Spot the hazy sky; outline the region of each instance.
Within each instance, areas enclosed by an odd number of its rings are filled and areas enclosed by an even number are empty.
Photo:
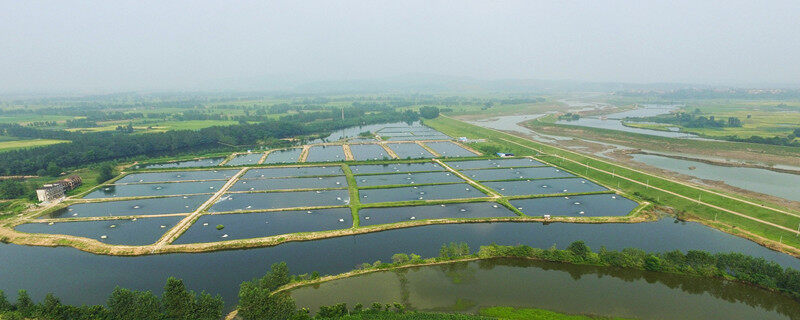
[[[195,89],[212,84],[263,78],[299,80],[369,79],[417,73],[462,76],[484,79],[563,79],[597,81],[723,83],[755,84],[762,83],[800,84],[800,1],[373,1],[86,1],[28,1],[0,0],[0,91],[53,90],[109,91]]]

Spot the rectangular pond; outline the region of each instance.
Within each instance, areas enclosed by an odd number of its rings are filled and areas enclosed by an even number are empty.
[[[400,159],[405,159],[428,158],[432,158],[435,156],[429,152],[424,148],[420,146],[415,143],[393,143],[386,145],[391,149],[397,154]]]
[[[246,213],[203,215],[182,235],[174,242],[178,244],[199,243],[255,238],[294,233],[302,232],[323,231],[352,228],[352,216],[350,208],[332,208],[330,209]],[[216,225],[224,225],[223,230],[217,230]]]
[[[288,177],[320,176],[335,175],[345,175],[341,167],[337,165],[333,165],[331,166],[296,167],[285,167],[267,168],[251,169],[244,173],[241,178],[246,179],[275,178]]]
[[[474,180],[480,181],[499,180],[528,179],[556,178],[569,177],[576,177],[572,174],[554,167],[523,167],[521,168],[509,168],[487,169],[482,169],[462,170],[461,173]]]
[[[131,184],[103,186],[85,196],[86,199],[99,198],[128,197],[153,196],[185,195],[207,193],[215,193],[228,181],[222,180],[217,180],[213,181],[179,182],[171,183],[163,183]]]
[[[359,210],[359,224],[362,226],[393,223],[408,221],[430,219],[457,218],[516,217],[515,213],[505,207],[494,202],[478,202],[476,203],[457,203],[437,205],[393,207],[377,208],[366,208]]]
[[[305,162],[324,162],[341,161],[345,161],[345,156],[343,148],[341,145],[334,145],[330,146],[313,146],[309,148],[309,152]]]
[[[362,203],[393,202],[398,201],[435,200],[486,197],[484,193],[465,183],[460,183],[456,184],[405,187],[379,189],[371,189],[359,190],[359,196]]]
[[[195,211],[200,205],[209,199],[210,195],[195,195],[191,196],[183,196],[115,201],[110,201],[90,203],[83,203],[73,204],[69,206],[41,216],[38,218],[70,218],[93,217],[118,216],[151,215],[165,214],[188,213]]]
[[[587,216],[591,217],[614,216],[625,216],[638,206],[636,202],[619,195],[613,194],[595,194],[593,195],[585,195],[558,197],[551,197],[528,199],[514,200],[510,200],[510,203],[525,214],[531,216],[541,216],[545,215],[558,216]]]
[[[393,159],[383,147],[379,145],[375,144],[354,144],[350,146],[351,152],[355,160],[359,161],[376,160],[380,160]]]
[[[44,223],[29,223],[20,225],[14,228],[18,231],[29,233],[60,234],[89,238],[108,244],[119,245],[146,245],[155,243],[164,233],[185,217],[176,215],[175,217],[161,217],[130,219],[95,221]]]
[[[359,176],[355,177],[358,186],[372,186],[395,185],[428,184],[426,183],[452,183],[463,182],[465,181],[454,174],[450,172],[420,172],[418,173],[399,173],[391,174],[369,175]]]
[[[457,161],[447,161],[446,163],[454,169],[471,169],[494,168],[512,168],[521,167],[542,166],[547,165],[535,160],[526,158],[515,158],[511,159],[495,159],[479,160]]]
[[[227,166],[256,165],[259,162],[263,155],[263,153],[249,153],[247,154],[241,154],[236,156],[225,164]]]
[[[339,188],[347,188],[347,179],[343,176],[336,176],[332,177],[309,177],[287,178],[259,179],[238,180],[228,191],[255,191],[278,190],[303,189],[316,189]]]
[[[246,193],[226,194],[222,197],[213,205],[209,209],[210,212],[221,212],[253,210],[322,206],[332,206],[345,205],[349,204],[349,197],[348,190],[328,190],[324,191],[308,191],[286,192],[256,193]]]
[[[493,189],[503,195],[508,196],[535,195],[552,194],[575,193],[606,191],[609,189],[582,178],[562,178],[560,179],[547,179],[531,180],[488,182],[482,183],[486,186]]]
[[[240,170],[198,170],[194,171],[171,171],[159,172],[133,173],[125,176],[115,182],[115,184],[132,183],[164,182],[175,181],[209,180],[227,180],[234,176]]]
[[[363,174],[388,173],[416,172],[435,171],[445,171],[445,168],[436,163],[430,162],[426,162],[422,163],[398,163],[374,165],[354,165],[349,167],[354,175]]]
[[[218,166],[225,158],[223,157],[216,157],[210,158],[191,160],[171,162],[136,166],[137,169],[144,168],[144,169],[167,168],[178,168],[199,167]]]
[[[299,161],[299,158],[303,150],[299,148],[293,148],[295,149],[279,150],[273,151],[268,154],[264,162],[266,164],[289,163],[295,163]]]
[[[476,154],[452,142],[446,141],[448,142],[428,142],[424,143],[429,147],[438,153],[443,157],[470,157],[477,156]]]

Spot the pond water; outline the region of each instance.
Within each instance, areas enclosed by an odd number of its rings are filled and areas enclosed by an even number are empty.
[[[421,186],[378,189],[369,189],[359,190],[360,199],[362,203],[392,202],[399,201],[430,200],[455,199],[479,197],[486,197],[485,194],[469,185],[464,183],[457,184]]]
[[[359,210],[359,220],[361,226],[384,224],[415,220],[453,218],[473,218],[496,217],[512,217],[517,215],[505,207],[494,202],[478,202],[476,203],[454,203],[450,204],[402,207],[366,208]]]
[[[247,154],[241,154],[236,156],[224,165],[228,166],[253,165],[258,164],[264,153],[249,153]]]
[[[203,215],[182,235],[174,242],[178,244],[201,243],[207,242],[264,237],[291,233],[345,229],[352,227],[352,216],[350,208],[334,208],[330,209],[250,213]],[[224,225],[223,230],[217,230],[216,225]]]
[[[116,201],[106,201],[102,202],[73,204],[67,207],[39,217],[40,218],[70,218],[93,217],[117,216],[149,215],[183,213],[189,213],[194,211],[203,203],[210,198],[208,195],[195,195],[193,196],[182,196]]]
[[[209,210],[211,212],[223,212],[249,210],[256,210],[286,208],[320,206],[330,206],[347,205],[349,202],[348,190],[325,190],[323,191],[272,192],[266,193],[244,193],[226,194],[217,201]]]
[[[570,193],[579,193],[603,191],[609,190],[590,181],[579,178],[558,178],[556,179],[545,179],[513,181],[485,182],[484,185],[493,189],[503,195],[508,196],[535,195],[551,194]]]
[[[442,312],[476,313],[483,308],[495,306],[533,307],[571,314],[594,314],[606,316],[643,319],[796,319],[800,313],[800,303],[787,297],[747,285],[719,280],[649,272],[516,259],[493,259],[434,266],[416,267],[402,270],[377,272],[294,289],[290,292],[298,306],[308,308],[314,313],[322,306],[345,302],[349,307],[359,303],[368,307],[372,302],[389,303],[401,303],[411,310]]]
[[[264,164],[289,163],[297,163],[302,152],[302,149],[298,148],[294,149],[282,150],[273,151],[268,154],[265,160]]]
[[[614,130],[673,138],[698,138],[693,134],[669,131],[663,131],[647,129],[628,127],[624,125],[621,120],[627,117],[646,117],[667,114],[680,107],[676,105],[643,105],[643,108],[605,115],[605,119],[598,117],[583,117],[575,121],[568,121],[562,120],[555,122],[559,124],[590,127]]]
[[[701,162],[677,159],[661,156],[645,154],[633,154],[633,159],[651,166],[692,176],[702,179],[722,181],[731,186],[800,202],[800,175],[777,172],[765,169],[741,167],[733,167],[714,165]]]
[[[400,159],[414,158],[433,158],[434,156],[424,148],[419,145],[415,143],[393,143],[386,145],[396,153]]]
[[[546,166],[545,164],[532,159],[522,158],[514,158],[512,159],[497,159],[479,160],[457,161],[447,161],[446,163],[455,169],[471,169],[494,168],[509,168],[539,166]]]
[[[623,216],[628,214],[639,205],[636,202],[619,195],[611,194],[594,194],[592,195],[585,195],[562,197],[550,197],[516,200],[510,200],[510,203],[525,214],[531,216],[541,216],[545,215],[560,216],[587,216],[591,217],[612,216]]]
[[[341,161],[345,161],[345,156],[344,151],[342,146],[338,145],[332,146],[313,146],[309,148],[309,152],[305,162],[320,162]]]
[[[443,157],[470,157],[477,156],[476,154],[452,142],[426,142],[425,144],[430,148],[438,153]]]
[[[242,175],[241,179],[279,178],[290,177],[318,176],[337,175],[345,175],[341,167],[337,165],[331,166],[299,167],[262,168],[260,169],[250,169]]]
[[[239,170],[198,170],[196,171],[179,171],[159,172],[135,173],[127,175],[115,182],[116,184],[131,183],[156,182],[181,181],[202,180],[227,180],[234,176]]]
[[[421,172],[419,173],[401,173],[393,174],[367,175],[355,177],[358,186],[371,186],[394,185],[407,185],[414,184],[437,183],[449,183],[464,182],[464,180],[449,172]]]
[[[384,148],[379,145],[375,144],[354,144],[350,146],[351,152],[355,160],[359,161],[374,160],[393,159]]]
[[[316,189],[339,188],[347,188],[347,179],[343,176],[335,176],[331,177],[309,177],[287,178],[257,179],[239,180],[227,191],[255,191],[278,190],[301,189]]]
[[[524,179],[558,178],[565,177],[575,177],[572,174],[554,167],[524,167],[522,168],[510,168],[488,169],[461,170],[461,173],[477,181],[501,180]]]
[[[351,127],[339,130],[333,132],[328,136],[322,139],[319,139],[309,142],[312,143],[332,142],[348,138],[357,138],[361,132],[370,132],[374,133],[388,127],[405,128],[410,126],[407,123],[399,122],[394,123],[388,123],[368,125]],[[422,125],[418,122],[413,124],[420,127]]]
[[[103,186],[83,197],[88,199],[97,198],[127,197],[150,196],[186,195],[193,194],[215,193],[227,182],[223,180],[215,180],[213,181],[181,182],[169,183],[126,184],[122,185]]]
[[[28,223],[17,226],[14,230],[30,233],[63,234],[94,239],[105,243],[117,245],[146,245],[155,243],[164,233],[185,217],[181,216],[173,216],[171,217],[160,217],[129,219],[94,221],[66,222],[46,223]]]
[[[179,168],[198,167],[217,166],[226,158],[222,157],[216,157],[214,158],[209,158],[193,160],[172,162],[155,164],[144,165],[140,166],[136,166],[137,170],[139,168],[151,169],[158,168]]]
[[[693,223],[673,223],[672,218],[656,222],[629,224],[601,224],[479,223],[424,226],[311,241],[285,243],[274,247],[192,254],[169,254],[133,257],[122,257],[95,255],[67,247],[31,247],[0,243],[0,269],[4,273],[0,280],[0,289],[10,294],[24,288],[38,301],[48,292],[54,293],[66,304],[103,304],[116,285],[127,288],[152,291],[159,295],[168,276],[182,278],[190,289],[223,295],[228,310],[235,305],[240,282],[263,276],[272,263],[286,261],[294,275],[316,271],[326,274],[335,274],[351,270],[358,264],[377,260],[390,261],[391,255],[400,252],[420,254],[425,257],[437,256],[439,249],[443,243],[465,241],[473,249],[493,243],[504,245],[525,244],[540,248],[547,248],[553,245],[564,248],[573,241],[582,240],[596,250],[605,245],[610,251],[632,246],[649,251],[659,251],[700,249],[715,252],[727,252],[734,251],[765,258],[800,270],[800,260],[762,247],[750,241]],[[226,270],[209,276],[209,270]]]
[[[387,173],[415,172],[434,171],[446,171],[443,167],[436,163],[430,162],[423,163],[406,163],[394,164],[368,165],[359,165],[349,166],[354,175],[362,174]]]

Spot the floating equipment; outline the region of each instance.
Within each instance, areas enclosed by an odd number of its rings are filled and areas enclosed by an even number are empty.
[[[53,225],[54,223],[53,222],[49,222],[48,225]]]
[[[132,218],[131,222],[132,221],[136,221],[138,219],[136,218]]]
[[[106,235],[103,235],[99,238],[104,239],[108,238],[107,237]]]
[[[307,214],[311,214],[313,212],[311,211],[307,211]]]
[[[75,213],[71,216],[79,216],[77,215],[79,214]]]
[[[466,212],[467,210],[463,208],[459,210],[461,211],[459,212]]]
[[[208,226],[208,223],[203,223],[203,226]]]
[[[220,237],[225,238],[229,237],[228,236],[228,234],[224,234]]]
[[[165,225],[161,225],[160,228],[166,228],[166,226]]]
[[[110,225],[112,226],[108,226],[111,228],[116,228],[116,225]]]
[[[187,196],[183,196],[184,200],[185,199],[189,198]]]
[[[575,202],[572,204],[576,205],[580,205],[580,202]]]
[[[365,220],[369,220],[370,218],[371,217],[367,216],[366,215]]]
[[[583,215],[584,213],[584,211],[580,211],[579,214]]]
[[[409,218],[411,219],[409,220],[415,220],[415,217],[413,216]]]
[[[137,205],[132,208],[135,209],[141,208]]]
[[[339,222],[344,222],[344,219],[339,219]]]
[[[616,199],[616,196],[612,196],[612,199]]]
[[[498,205],[494,204],[496,205],[493,205],[493,208],[498,208]]]

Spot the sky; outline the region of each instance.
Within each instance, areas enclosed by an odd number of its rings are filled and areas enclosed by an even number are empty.
[[[198,90],[213,87],[232,89],[265,79],[279,83],[387,78],[413,74],[442,75],[486,80],[527,79],[646,83],[667,82],[748,85],[783,84],[800,85],[800,1],[430,1],[84,1],[24,1],[0,0],[0,92],[49,91],[112,92],[139,90]]]

